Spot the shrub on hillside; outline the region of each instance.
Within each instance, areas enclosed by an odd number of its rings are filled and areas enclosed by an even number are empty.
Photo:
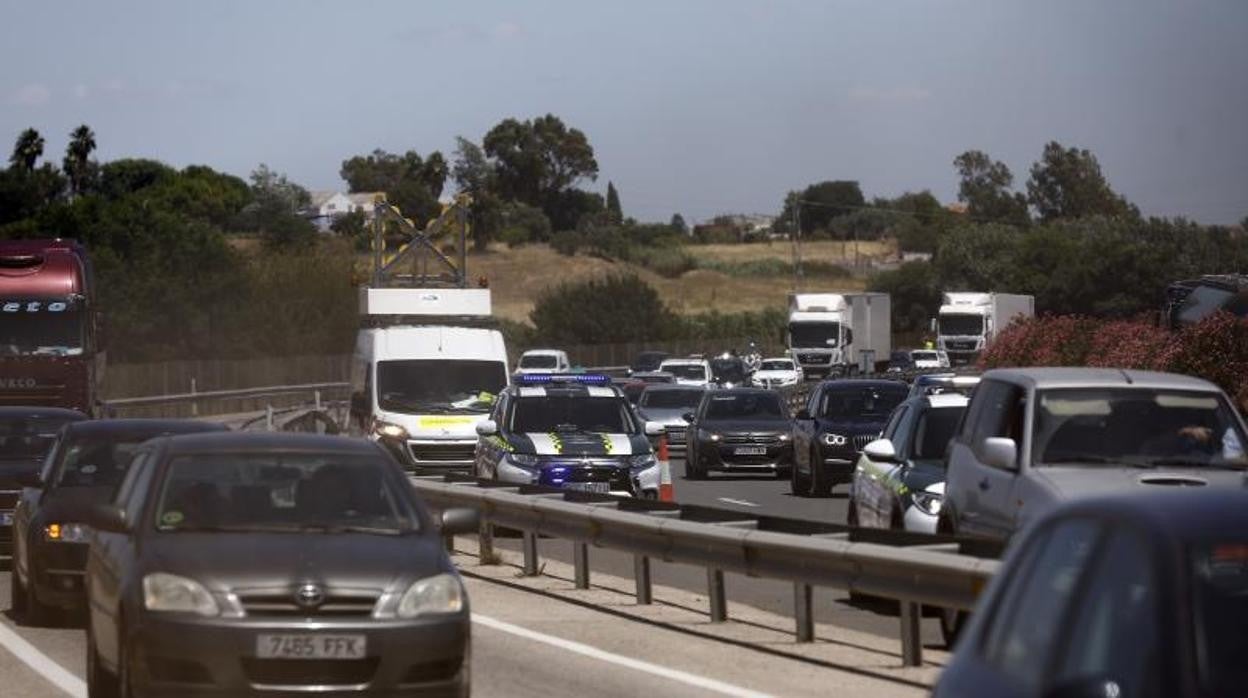
[[[540,296],[530,317],[538,337],[550,342],[577,344],[609,343],[663,338],[674,324],[674,316],[661,299],[655,289],[634,274],[614,274],[604,277],[577,282],[565,282],[547,291]]]
[[[550,244],[553,249],[561,255],[572,256],[584,245],[584,240],[582,234],[575,230],[564,230],[556,232],[552,235]]]

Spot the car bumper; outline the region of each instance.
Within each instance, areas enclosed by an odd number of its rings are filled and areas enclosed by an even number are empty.
[[[636,496],[649,492],[657,492],[660,478],[660,468],[656,465],[643,470],[633,471],[627,466],[610,463],[580,464],[573,457],[543,462],[534,468],[521,468],[503,459],[497,465],[497,477],[499,481],[516,484],[534,484],[571,490],[596,488],[592,491],[621,496]],[[595,489],[605,486],[605,491]]]
[[[410,439],[401,440],[382,437],[378,441],[386,447],[406,469],[435,469],[456,470],[471,469],[475,462],[475,451],[478,439],[448,439],[444,440]]]
[[[699,448],[700,466],[707,470],[724,471],[774,471],[786,469],[793,465],[793,452],[791,444],[768,446],[765,455],[739,455],[734,451],[741,446],[731,445],[712,445],[704,442]]]
[[[367,692],[371,695],[459,695],[468,680],[470,627],[467,613],[445,618],[416,621],[302,622],[173,618],[145,615],[131,636],[132,676],[138,693],[164,695],[223,695],[288,693]],[[364,635],[367,648],[365,659],[337,660],[261,659],[257,658],[257,636],[268,633]]]
[[[907,507],[903,517],[903,523],[904,529],[908,531],[932,534],[936,534],[938,517],[925,513],[913,504]]]
[[[24,558],[28,567],[27,582],[29,591],[41,604],[69,611],[85,610],[86,604],[84,581],[89,545],[84,543],[38,541],[33,543]]]

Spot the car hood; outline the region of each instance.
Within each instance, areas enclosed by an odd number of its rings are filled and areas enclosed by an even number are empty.
[[[738,432],[761,433],[789,433],[791,429],[790,425],[787,421],[775,420],[720,420],[709,422],[704,422],[698,425],[708,431],[734,433]]]
[[[1116,493],[1152,487],[1208,486],[1220,487],[1244,488],[1246,483],[1245,473],[1241,471],[1187,467],[1183,468],[1160,468],[1144,469],[1132,467],[1099,465],[1083,466],[1063,466],[1037,466],[1032,470],[1063,499]]]
[[[760,370],[753,373],[754,378],[765,379],[780,380],[797,378],[798,374],[793,370]]]
[[[385,590],[451,569],[438,536],[299,533],[187,533],[155,533],[147,538],[149,545],[142,549],[145,559],[144,572],[165,572],[192,578],[217,591],[251,588],[284,587],[310,582],[341,588]]]
[[[903,479],[904,483],[911,491],[936,491],[943,492],[943,483],[946,478],[946,470],[941,463],[935,461],[920,460],[911,462],[911,467],[907,469]],[[934,490],[932,485],[941,485],[939,490]]]
[[[639,434],[584,432],[528,433],[513,434],[508,437],[508,442],[517,453],[541,455],[560,455],[590,457],[623,456],[650,453],[651,447],[646,436]]]
[[[879,434],[885,426],[885,419],[839,419],[817,419],[817,426],[820,432],[827,432],[849,434]]]

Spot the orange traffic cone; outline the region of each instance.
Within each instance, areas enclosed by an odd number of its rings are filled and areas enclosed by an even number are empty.
[[[668,443],[666,434],[659,436],[657,461],[658,459],[660,474],[660,480],[658,494],[659,501],[670,502],[674,501],[674,490],[672,480],[670,467]]]

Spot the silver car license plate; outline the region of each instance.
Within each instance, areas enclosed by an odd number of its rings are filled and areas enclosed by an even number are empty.
[[[366,636],[358,634],[261,634],[257,636],[256,649],[257,656],[262,659],[277,659],[340,660],[361,659],[366,656]]]
[[[743,456],[752,455],[757,456],[766,455],[767,451],[766,447],[760,446],[746,446],[742,447],[737,447],[733,450],[734,455],[739,455]]]
[[[610,483],[606,482],[574,482],[572,483],[566,483],[565,488],[570,490],[574,490],[601,493],[610,493]]]

